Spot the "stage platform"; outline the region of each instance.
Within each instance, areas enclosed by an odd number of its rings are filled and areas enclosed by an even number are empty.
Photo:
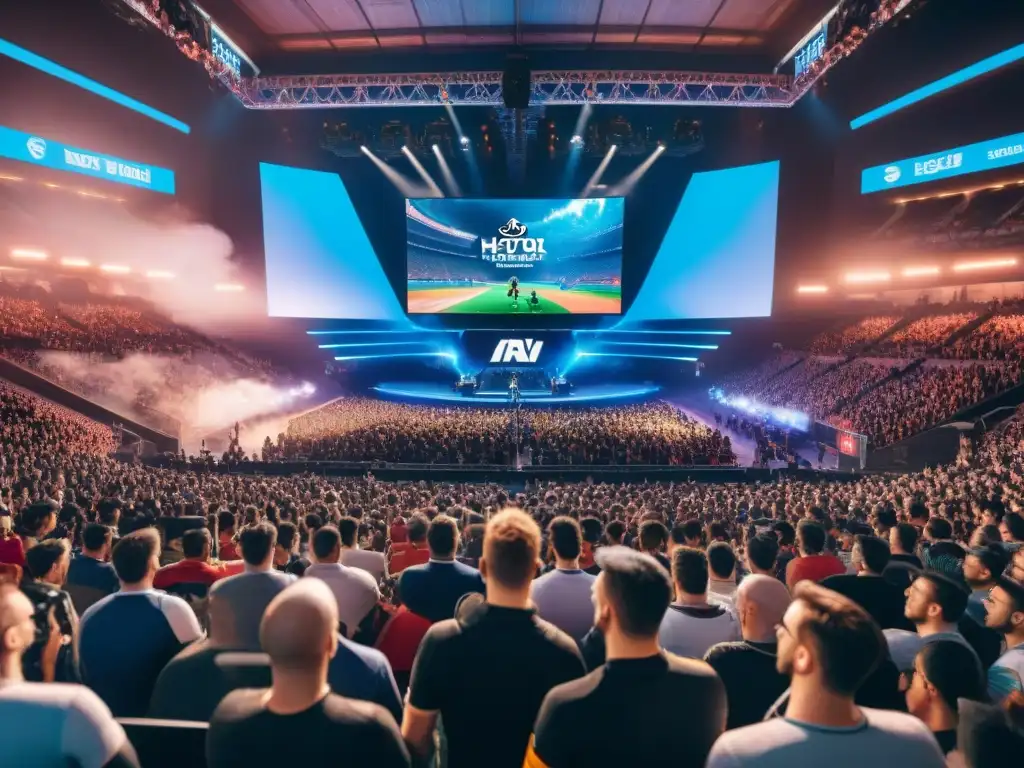
[[[521,390],[520,403],[531,408],[550,406],[581,405],[610,405],[628,402],[637,402],[651,398],[660,391],[660,387],[650,384],[623,383],[619,384],[601,384],[576,386],[571,392],[552,395],[549,390]],[[416,402],[430,402],[469,405],[511,405],[507,393],[493,390],[480,391],[472,395],[463,395],[452,390],[450,386],[419,382],[384,382],[371,389],[378,395],[389,399]]]

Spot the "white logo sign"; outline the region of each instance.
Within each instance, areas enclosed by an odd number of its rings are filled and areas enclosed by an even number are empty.
[[[889,166],[884,169],[884,181],[891,184],[899,180],[901,176],[901,169],[897,166]]]
[[[994,160],[1019,154],[1024,153],[1024,144],[1016,144],[994,150],[990,150],[986,153],[989,160]]]
[[[100,158],[89,154],[78,152],[65,148],[64,153],[65,163],[70,166],[99,172],[101,169]]]
[[[491,358],[490,363],[536,363],[543,346],[543,340],[523,339],[502,339],[497,344]]]
[[[963,154],[960,152],[943,155],[920,162],[915,162],[914,176],[928,176],[952,170],[961,166],[963,161]]]
[[[41,160],[45,157],[47,146],[45,140],[37,137],[30,137],[26,144],[29,153],[34,160]]]
[[[489,239],[481,239],[482,257],[485,261],[523,263],[541,261],[546,253],[544,246],[544,238],[527,238],[528,230],[526,226],[512,217],[507,223],[497,229],[502,238],[493,237]]]

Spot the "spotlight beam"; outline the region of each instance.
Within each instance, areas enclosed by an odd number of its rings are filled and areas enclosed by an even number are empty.
[[[580,198],[587,198],[595,185],[599,183],[602,175],[608,166],[618,147],[613,144],[609,149],[596,170],[590,178],[580,194]]]
[[[413,198],[422,196],[420,187],[414,184],[407,178],[384,162],[365,146],[361,146],[360,151],[370,159],[376,166],[400,192],[404,197]]]
[[[438,145],[434,143],[432,150],[437,159],[440,168],[446,184],[450,192],[453,197],[461,197],[462,193],[461,189],[454,176]]]
[[[665,149],[664,145],[659,145],[656,150],[636,168],[620,182],[607,192],[607,196],[612,197],[618,197],[628,195],[646,172],[663,153]]]
[[[410,162],[434,194],[435,197],[441,198],[445,197],[444,193],[419,161],[408,148],[408,146],[402,146],[402,152]]]

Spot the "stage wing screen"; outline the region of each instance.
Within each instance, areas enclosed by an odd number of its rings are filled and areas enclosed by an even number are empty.
[[[404,319],[402,308],[384,273],[342,181],[338,174],[260,163],[268,312],[269,316],[312,318],[400,321]]]
[[[413,199],[407,201],[408,313],[413,314],[509,314],[513,315],[620,314],[624,200],[620,198],[595,199]]]
[[[773,289],[778,201],[779,162],[760,164],[693,174],[645,280],[623,323],[630,323],[651,320],[765,317],[771,314]]]

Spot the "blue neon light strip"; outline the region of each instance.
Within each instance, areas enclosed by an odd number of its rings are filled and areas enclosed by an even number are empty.
[[[1024,59],[1024,43],[987,58],[908,93],[892,101],[853,119],[850,123],[851,129],[855,130],[944,91],[1005,66]]]
[[[372,387],[375,391],[388,395],[413,399],[442,401],[471,406],[482,403],[492,404],[496,403],[505,404],[509,402],[508,394],[504,393],[500,396],[485,396],[477,395],[470,397],[454,394],[431,393],[397,388],[385,385]],[[594,394],[558,395],[553,396],[548,394],[522,398],[524,401],[541,404],[550,403],[575,403],[626,399],[650,395],[660,391],[659,386],[648,386],[643,388],[611,393]]]
[[[679,344],[648,342],[618,341],[599,341],[600,344],[607,346],[653,347],[668,348],[702,349],[707,350],[717,350],[719,345],[689,344]]]
[[[127,108],[186,134],[190,133],[190,126],[181,121],[132,98],[5,40],[0,39],[0,54],[10,57],[24,64]]]
[[[663,356],[638,354],[618,353],[578,352],[576,356],[581,358],[598,357],[614,357],[629,358],[650,359],[680,361],[691,362],[697,362],[698,358],[694,357]]]
[[[372,359],[388,359],[396,357],[416,357],[420,356],[437,357],[443,357],[451,359],[452,361],[456,360],[456,356],[452,353],[440,352],[416,353],[399,353],[372,355],[340,356],[333,358],[337,361],[369,360]]]
[[[434,331],[429,329],[409,330],[411,331],[399,330],[349,330],[306,330],[307,335],[324,335],[357,334],[370,335],[375,334],[382,335],[397,336],[418,335],[421,333],[458,333],[462,331],[452,330],[440,330]]]
[[[866,194],[874,192],[925,183],[1024,163],[1024,132],[947,150],[936,153],[900,160],[862,170],[861,194]]]
[[[428,342],[406,341],[399,342],[370,342],[343,344],[320,344],[317,348],[324,349],[352,348],[367,347],[398,346],[404,346],[420,344],[425,344]]]
[[[62,171],[80,174],[119,184],[123,184],[171,195],[175,194],[175,179],[173,171],[70,146],[19,131],[0,126],[0,156],[18,161]]]
[[[606,329],[604,330],[580,330],[575,332],[579,335],[585,334],[592,335],[597,335],[609,333],[643,335],[650,334],[667,334],[690,335],[720,335],[724,336],[731,335],[731,331],[727,330],[637,330],[615,329]]]

